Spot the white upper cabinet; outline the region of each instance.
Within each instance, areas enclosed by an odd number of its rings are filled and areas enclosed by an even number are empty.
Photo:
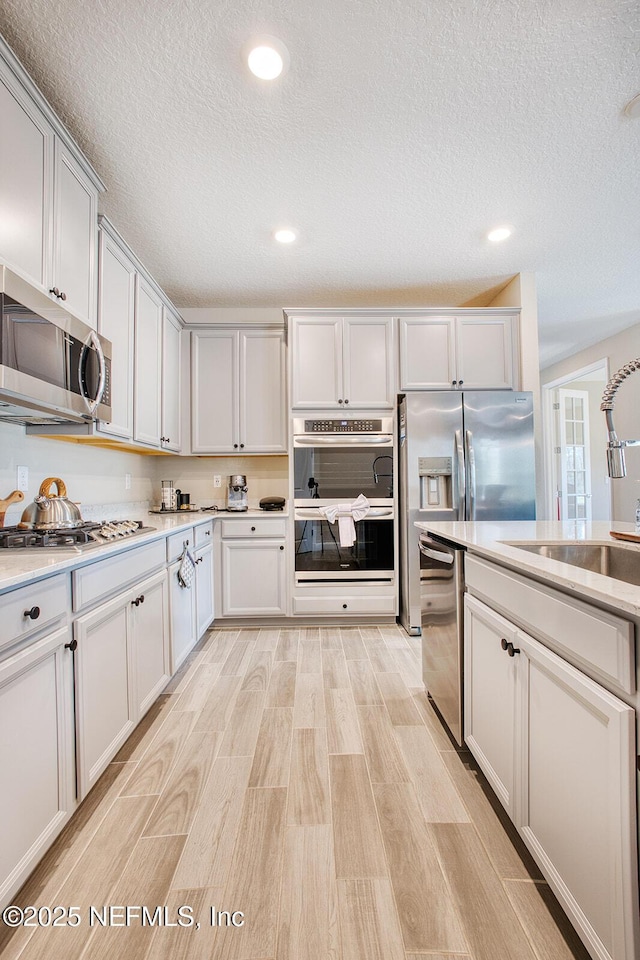
[[[394,364],[391,317],[360,316],[346,317],[322,316],[297,316],[291,318],[292,370],[292,407],[342,409],[349,407],[364,409],[392,407],[394,402]]]
[[[191,337],[192,453],[281,453],[286,451],[284,338],[282,330],[254,329],[225,329],[193,331]]]
[[[87,180],[76,161],[60,141],[55,141],[53,269],[51,279],[51,287],[60,291],[58,299],[64,300],[65,307],[95,326],[96,318],[96,261],[97,239],[97,191]]]
[[[100,422],[100,431],[130,441],[133,435],[134,309],[136,268],[117,241],[102,227],[99,234],[99,272],[98,331],[112,343],[111,390],[112,408],[111,422]]]
[[[165,307],[163,320],[162,371],[162,426],[161,445],[163,449],[179,452],[181,448],[181,412],[180,407],[181,385],[181,336],[182,328],[179,318]]]
[[[517,316],[513,314],[492,314],[487,312],[482,314],[453,316],[445,315],[401,316],[399,320],[400,352],[400,390],[437,389],[519,389],[517,350]]]
[[[12,76],[4,63],[0,59],[0,115],[2,119],[5,148],[0,151],[0,258],[44,288],[47,279],[46,274],[45,255],[48,248],[48,234],[52,201],[53,131],[39,111]],[[5,147],[10,142],[11,150]]]
[[[10,50],[0,38],[0,112],[3,122],[3,148],[0,158],[0,258],[45,291],[68,310],[92,326],[96,325],[97,253],[97,197],[104,186],[76,145]]]
[[[161,362],[163,319],[163,303],[158,293],[146,280],[142,275],[138,274],[136,278],[134,404],[134,439],[138,442],[160,448],[161,426]]]

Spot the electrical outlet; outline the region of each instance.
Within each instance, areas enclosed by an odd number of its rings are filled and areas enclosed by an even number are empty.
[[[125,489],[130,491],[131,487],[131,481],[132,477],[131,473],[126,473],[125,476]]]
[[[16,468],[16,478],[17,476],[16,485],[18,490],[25,492],[28,490],[29,472],[28,466],[22,465],[18,465]]]
[[[221,475],[214,475],[214,488],[221,488],[222,484],[222,480]]]

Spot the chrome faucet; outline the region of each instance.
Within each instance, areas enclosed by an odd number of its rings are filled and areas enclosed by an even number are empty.
[[[628,446],[635,446],[640,445],[640,440],[620,440],[616,433],[613,422],[613,412],[615,396],[622,382],[634,372],[640,369],[640,357],[623,365],[611,378],[605,387],[600,408],[605,413],[608,433],[607,458],[608,474],[610,478],[621,478],[626,476],[626,468],[624,448]]]
[[[391,483],[389,487],[389,497],[393,496],[393,472],[384,474],[385,473],[379,474],[376,470],[376,463],[382,459],[390,459],[393,466],[393,457],[389,455],[380,455],[374,459],[372,466],[374,483],[377,485],[380,479],[385,478],[390,479]]]

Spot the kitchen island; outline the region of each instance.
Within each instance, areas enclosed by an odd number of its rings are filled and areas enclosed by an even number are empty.
[[[608,522],[423,522],[415,525],[432,537],[464,547],[464,740],[594,959],[629,960],[640,955],[638,895],[637,756],[639,703],[636,635],[640,622],[640,585],[639,580],[640,546],[612,539]],[[625,581],[584,567],[600,555],[608,557],[611,546],[626,562]],[[569,563],[552,558],[560,552],[576,561]],[[633,526],[618,524],[614,529],[633,533]]]

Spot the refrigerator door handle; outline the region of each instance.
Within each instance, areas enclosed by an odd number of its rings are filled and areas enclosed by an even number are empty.
[[[472,521],[476,520],[476,473],[475,458],[473,444],[473,435],[471,430],[465,430],[465,448],[468,476],[468,519]]]
[[[453,505],[457,510],[457,520],[466,520],[466,484],[465,453],[463,445],[461,431],[456,429],[455,433],[456,473],[456,481],[454,485],[454,500]]]

